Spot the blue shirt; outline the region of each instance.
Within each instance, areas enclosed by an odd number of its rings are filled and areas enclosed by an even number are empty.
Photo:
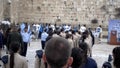
[[[48,36],[49,35],[45,32],[44,31],[41,35],[41,41],[46,41],[46,40]]]
[[[87,63],[86,61],[85,65],[82,66],[82,68],[97,68],[97,63],[96,63],[94,59],[93,61],[93,59],[88,57],[87,59]]]
[[[30,42],[30,34],[28,32],[24,32],[22,33],[21,33],[23,41],[24,42],[28,42],[26,43]]]

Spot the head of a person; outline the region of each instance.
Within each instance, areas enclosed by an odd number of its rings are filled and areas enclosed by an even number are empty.
[[[86,27],[86,24],[82,25],[85,27]]]
[[[72,34],[67,34],[66,37],[66,39],[72,38],[71,39],[73,38]]]
[[[79,49],[80,47],[83,51],[83,55],[84,57],[83,61],[86,62],[87,60],[88,55],[87,57],[88,49],[88,44],[84,42],[80,42],[82,43],[79,43]]]
[[[64,29],[62,27],[61,32],[64,32]]]
[[[10,28],[9,27],[6,31],[6,34],[10,33],[12,29]]]
[[[113,63],[116,68],[120,68],[120,47],[117,47],[113,49],[113,59],[114,59]]]
[[[54,34],[57,34],[57,30],[56,31],[55,29]]]
[[[73,62],[71,66],[73,68],[80,68],[83,62],[83,58],[84,58],[83,54],[83,50],[80,48],[73,48],[72,51],[71,57],[72,56],[74,61]]]
[[[44,29],[44,32],[47,32],[47,29]]]
[[[71,58],[71,53],[72,49],[70,45],[66,39],[59,37],[55,37],[53,38],[48,41],[47,41],[45,49],[45,55],[44,53],[43,58],[44,62],[47,62],[48,63],[48,67],[51,68],[68,68],[70,65],[71,67],[71,65],[73,61],[72,56]]]
[[[72,34],[75,34],[76,33],[73,29],[72,32]]]
[[[49,31],[53,31],[53,29],[51,28],[49,28]]]
[[[82,35],[86,35],[87,38],[89,35],[89,31],[88,30],[84,30],[86,31],[82,33]]]
[[[18,32],[18,27],[17,26],[13,26],[11,29],[12,32]]]
[[[100,24],[99,27],[102,27]]]

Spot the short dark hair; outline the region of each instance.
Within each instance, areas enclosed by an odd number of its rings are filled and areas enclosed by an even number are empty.
[[[113,49],[113,56],[114,60],[113,63],[116,68],[120,68],[120,47],[117,47]]]
[[[83,50],[84,54],[84,58],[83,61],[84,59],[83,63],[84,61],[86,64],[87,60],[88,55],[87,57],[88,49],[88,44],[84,42],[80,42],[82,43],[79,43],[79,48],[81,48]]]
[[[46,55],[47,62],[50,66],[52,68],[61,68],[66,64],[68,59],[71,55],[72,47],[71,49],[70,45],[66,39],[60,37],[56,37],[51,39],[46,43],[45,51],[45,55]]]
[[[66,37],[66,39],[73,37],[72,34],[67,34]]]
[[[71,57],[73,57],[73,61],[74,60],[71,66],[73,67],[71,68],[80,68],[83,63],[83,58],[84,58],[83,54],[83,50],[80,48],[76,48],[78,47],[74,48],[73,47]]]

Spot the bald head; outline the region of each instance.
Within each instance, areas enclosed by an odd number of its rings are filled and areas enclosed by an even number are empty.
[[[70,45],[66,39],[58,37],[54,38],[53,38],[49,40],[46,44],[45,51],[46,59],[48,63],[51,67],[52,68],[61,68],[65,65],[67,64],[67,60],[68,60],[71,54],[72,49],[71,49]]]

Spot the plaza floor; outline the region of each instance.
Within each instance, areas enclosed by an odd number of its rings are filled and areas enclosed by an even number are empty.
[[[106,61],[107,61],[108,55],[113,53],[112,52],[112,51],[115,46],[116,48],[116,45],[111,45],[107,44],[107,39],[102,39],[102,42],[99,44],[95,44],[93,47],[93,52],[92,50],[93,54],[92,58],[95,59],[98,65],[98,68],[101,68],[102,64]],[[29,67],[30,68],[34,68],[34,63],[35,59],[36,51],[37,50],[41,49],[41,44],[40,40],[35,40],[37,41],[32,41],[30,44],[30,46],[28,46],[27,57],[26,57],[28,61]]]

